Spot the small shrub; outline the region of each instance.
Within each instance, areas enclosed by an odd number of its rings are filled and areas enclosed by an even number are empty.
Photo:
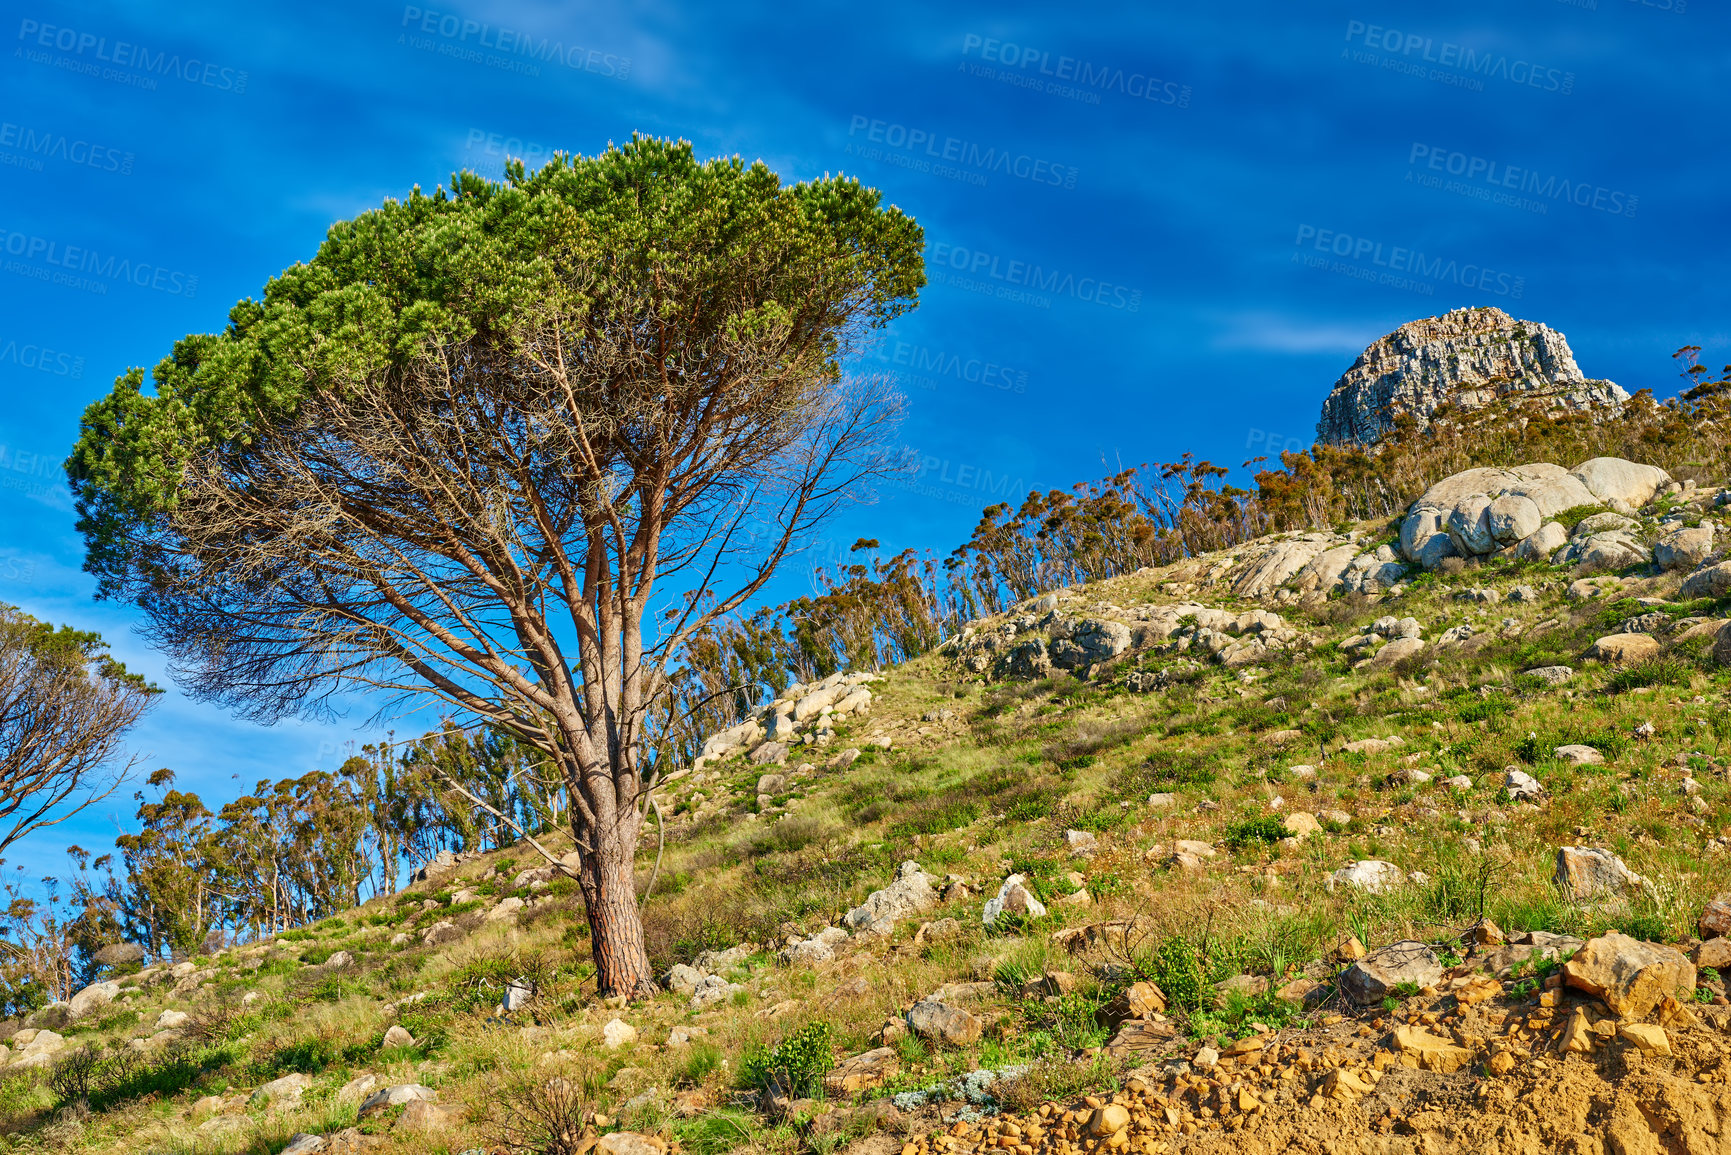
[[[1087,1062],[1072,1062],[1067,1055],[1041,1058],[1016,1076],[993,1085],[993,1096],[1005,1110],[1017,1113],[1029,1112],[1046,1102],[1069,1100],[1093,1091],[1107,1089],[1114,1085],[1117,1071],[1109,1057],[1100,1053]]]
[[[1461,722],[1470,724],[1491,721],[1502,721],[1513,707],[1512,702],[1501,694],[1494,693],[1463,704],[1457,711],[1457,716]]]
[[[1165,938],[1139,968],[1162,989],[1173,1006],[1185,1009],[1196,1009],[1211,1000],[1212,990],[1199,952],[1185,939],[1175,935]]]
[[[1288,836],[1282,819],[1274,815],[1261,815],[1235,822],[1228,827],[1225,838],[1228,846],[1235,851],[1254,843],[1273,844]]]
[[[523,1072],[502,1083],[488,1099],[486,1127],[501,1146],[514,1150],[530,1150],[546,1155],[580,1155],[594,1145],[593,1137],[585,1137],[586,1119],[592,1108],[590,1093],[584,1080],[562,1077],[548,1077],[544,1070]]]
[[[1553,515],[1550,519],[1559,522],[1565,530],[1571,531],[1583,521],[1596,514],[1608,511],[1606,506],[1598,504],[1587,504],[1569,508]]]
[[[48,1083],[58,1102],[65,1104],[81,1103],[87,1105],[101,1060],[100,1054],[93,1046],[85,1045],[57,1060],[48,1075]]]
[[[181,1028],[184,1037],[193,1042],[205,1044],[222,1042],[242,1035],[250,1024],[239,1003],[224,1000],[219,1002],[199,1006],[192,1010]]]
[[[813,1020],[786,1037],[771,1050],[757,1050],[747,1055],[742,1065],[743,1074],[748,1084],[778,1091],[791,1097],[812,1096],[820,1092],[823,1075],[834,1066],[834,1028],[827,1020]]]

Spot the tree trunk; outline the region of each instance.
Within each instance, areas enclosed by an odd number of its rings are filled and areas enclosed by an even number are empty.
[[[603,997],[623,995],[633,999],[652,996],[659,991],[646,950],[633,879],[633,855],[620,847],[618,839],[597,834],[595,852],[582,854],[580,885],[584,895],[599,994]]]

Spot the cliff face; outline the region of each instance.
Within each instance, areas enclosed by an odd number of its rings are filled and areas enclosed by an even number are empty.
[[[1475,409],[1514,392],[1547,401],[1552,409],[1575,412],[1598,407],[1619,408],[1630,396],[1613,382],[1584,378],[1563,335],[1545,325],[1514,319],[1497,308],[1470,308],[1407,323],[1369,346],[1336,383],[1324,403],[1317,427],[1318,440],[1327,444],[1369,443],[1391,430],[1400,414],[1414,415],[1422,426],[1445,401],[1463,409]]]

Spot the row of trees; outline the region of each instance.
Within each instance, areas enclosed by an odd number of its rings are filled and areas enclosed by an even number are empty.
[[[297,778],[258,782],[252,792],[213,811],[196,793],[176,789],[173,771],[158,769],[136,795],[135,827],[117,838],[114,852],[95,856],[77,845],[67,849],[75,870],[68,879],[48,878],[36,895],[21,879],[5,879],[0,924],[12,949],[0,961],[0,996],[9,1012],[65,997],[93,976],[101,948],[122,942],[141,945],[147,959],[178,958],[237,939],[252,939],[325,918],[377,895],[396,893],[412,867],[443,851],[493,850],[516,841],[512,823],[530,830],[548,830],[563,817],[562,784],[544,759],[503,733],[446,727],[410,742],[368,745],[334,772],[314,771]],[[453,781],[486,802],[505,822],[452,788]]]
[[[1688,387],[1678,396],[1660,403],[1648,389],[1637,393],[1619,414],[1555,413],[1515,397],[1469,412],[1440,408],[1426,429],[1407,419],[1375,446],[1315,446],[1309,451],[1249,461],[1253,486],[1233,486],[1224,467],[1186,455],[1176,462],[1139,466],[1064,490],[1031,491],[1018,507],[1003,502],[986,508],[969,539],[942,560],[907,550],[884,559],[876,539],[856,542],[857,563],[814,571],[818,593],[709,628],[690,647],[676,686],[704,721],[689,734],[672,734],[680,756],[690,757],[705,733],[730,725],[794,680],[808,681],[843,668],[877,668],[924,653],[968,623],[1050,589],[1091,582],[1237,545],[1268,533],[1322,528],[1401,513],[1436,479],[1473,467],[1620,456],[1658,464],[1681,476],[1731,476],[1731,365],[1716,376],[1698,362],[1699,346],[1686,346],[1675,354]]]

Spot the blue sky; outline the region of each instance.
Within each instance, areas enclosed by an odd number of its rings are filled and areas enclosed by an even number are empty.
[[[25,0],[0,35],[0,356],[0,601],[107,633],[128,663],[171,683],[121,605],[94,603],[60,470],[83,408],[130,365],[152,366],[181,334],[220,328],[228,308],[287,265],[312,255],[329,224],[466,167],[496,178],[506,156],[596,151],[637,131],[692,139],[700,153],[761,158],[789,180],[845,171],[877,186],[927,228],[930,286],[862,368],[899,373],[910,403],[901,439],[924,465],[916,479],[841,517],[826,538],[948,549],[967,536],[983,504],[1189,451],[1233,466],[1258,453],[1308,445],[1323,395],[1364,345],[1406,320],[1484,303],[1563,330],[1587,375],[1674,393],[1673,349],[1699,343],[1709,366],[1731,360],[1726,314],[1728,18],[1701,0],[1505,0],[1444,6],[1375,2],[1012,6],[979,4],[789,5],[454,3],[52,4]],[[258,780],[335,767],[367,719],[258,728],[170,692],[133,740],[147,770],[165,764],[215,805]],[[68,842],[106,850],[133,807],[126,795],[11,850],[34,873],[60,870]]]

